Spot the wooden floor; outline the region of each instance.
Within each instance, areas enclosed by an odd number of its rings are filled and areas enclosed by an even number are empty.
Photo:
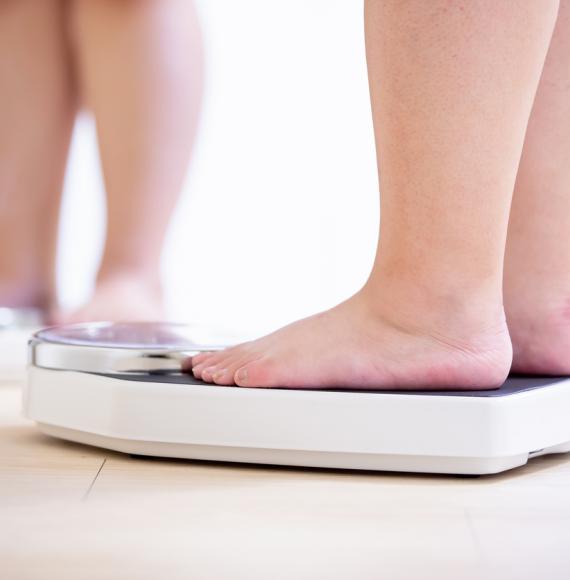
[[[274,468],[180,461],[145,460],[52,439],[40,434],[31,422],[20,416],[20,388],[14,383],[0,385],[0,576],[1,580],[40,579],[75,580],[268,579],[396,579],[531,579],[566,580],[570,578],[570,455],[537,458],[523,468],[502,475],[478,478]]]

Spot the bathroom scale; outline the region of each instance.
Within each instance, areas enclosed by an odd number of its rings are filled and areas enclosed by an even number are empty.
[[[348,469],[461,474],[491,474],[514,468],[539,455],[570,452],[570,377],[510,377],[499,389],[484,391],[451,390],[412,392],[229,387],[206,384],[181,371],[181,362],[190,355],[224,346],[193,326],[156,323],[117,324],[97,323],[45,329],[31,338],[28,381],[24,397],[24,412],[47,435],[135,455],[216,461]]]
[[[31,308],[0,307],[0,385],[20,383],[26,380],[27,348],[28,341],[31,334],[42,327],[43,315],[39,309]]]

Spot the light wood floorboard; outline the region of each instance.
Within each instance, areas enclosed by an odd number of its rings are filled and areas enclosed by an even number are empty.
[[[136,458],[53,439],[40,434],[31,422],[20,416],[20,389],[14,385],[0,388],[0,579],[5,580],[56,580],[237,579],[385,579],[403,580],[458,579],[567,580],[570,576],[570,456],[537,457],[525,467],[502,475],[478,478],[293,469]]]

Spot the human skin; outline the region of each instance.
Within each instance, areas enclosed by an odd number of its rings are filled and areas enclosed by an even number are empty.
[[[193,4],[185,0],[0,0],[0,51],[3,85],[0,101],[0,118],[2,123],[0,171],[6,181],[1,193],[6,211],[0,215],[0,304],[11,306],[35,306],[47,311],[54,322],[157,319],[161,317],[160,259],[165,233],[185,176],[197,128],[203,81],[201,36]],[[54,256],[58,230],[57,217],[71,129],[79,105],[89,107],[95,119],[107,201],[106,240],[93,295],[86,305],[74,312],[62,312],[57,305],[54,283]]]
[[[520,372],[559,374],[570,374],[570,99],[570,1],[563,0],[528,126],[511,209],[505,264],[505,302],[508,324],[514,348],[513,370]]]
[[[14,307],[37,307],[46,311],[54,299],[54,276],[57,221],[67,155],[77,104],[73,67],[66,34],[67,29],[65,7],[61,0],[1,0],[0,6],[0,305]]]
[[[366,0],[365,7],[366,46],[381,195],[381,221],[377,255],[367,284],[354,296],[330,310],[292,324],[268,336],[220,352],[199,354],[185,364],[197,377],[216,384],[255,387],[431,388],[474,389],[496,388],[505,380],[511,366],[512,350],[503,304],[503,267],[510,207],[526,129],[557,15],[558,2],[503,1],[482,0],[459,2],[438,1]]]
[[[62,318],[66,322],[89,320],[159,320],[162,316],[160,277],[160,258],[167,227],[182,187],[196,132],[202,92],[202,54],[200,30],[193,4],[185,0],[74,0],[72,8],[72,37],[75,50],[80,90],[95,118],[107,199],[107,224],[106,241],[93,297],[83,308]]]

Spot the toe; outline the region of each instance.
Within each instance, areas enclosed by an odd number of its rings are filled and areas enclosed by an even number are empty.
[[[216,367],[212,366],[209,366],[204,368],[201,372],[201,380],[211,383],[213,382],[213,376],[216,371]]]
[[[193,367],[200,364],[204,363],[206,360],[210,359],[218,353],[215,351],[209,351],[207,352],[201,352],[186,359],[188,361],[189,361],[191,366]]]
[[[228,361],[224,358],[219,357],[218,359],[209,358],[192,367],[191,371],[195,378],[208,382],[215,382],[214,376],[219,370],[228,369]]]
[[[185,359],[181,362],[181,371],[184,373],[191,373],[198,378],[199,378],[200,369],[206,366],[211,366],[208,361],[213,353],[200,353],[200,355],[196,355],[189,357]],[[204,356],[209,355],[211,356]]]
[[[213,351],[215,352],[202,353],[191,357],[183,362],[182,369],[185,372],[191,372],[197,378],[202,378],[201,374],[204,369],[208,367],[215,367],[223,358],[221,352]]]
[[[183,371],[192,373],[195,378],[208,382],[223,385],[230,385],[234,384],[234,377],[235,371],[249,359],[253,358],[252,354],[249,349],[244,347],[244,344],[219,351],[202,352],[185,360],[182,365]]]
[[[215,366],[226,360],[231,357],[235,356],[239,351],[238,347],[231,347],[231,348],[220,350],[215,351],[211,351],[200,353],[192,357],[192,365],[201,365],[205,363],[209,366]]]
[[[201,352],[195,355],[194,355],[187,358],[186,361],[189,361],[192,365],[196,365],[201,363],[202,362],[209,356],[213,353],[210,352]]]
[[[233,378],[233,374],[225,368],[216,368],[212,373],[212,379],[215,384],[223,386],[229,386],[234,384]]]
[[[197,379],[201,379],[202,377],[202,371],[206,366],[205,362],[204,364],[197,365],[192,367],[191,371],[195,378]]]
[[[209,361],[198,366],[198,370],[203,380],[217,384],[227,386],[235,384],[234,377],[236,370],[241,367],[247,362],[255,360],[254,354],[250,352],[240,352],[221,360],[218,364],[211,364]]]
[[[267,358],[261,358],[244,364],[235,370],[234,377],[234,381],[236,385],[244,387],[270,387],[279,386],[278,381],[278,376],[275,366],[271,360]]]
[[[186,358],[182,360],[181,364],[181,368],[182,372],[186,373],[190,373],[202,363],[205,359],[203,357],[197,360],[197,356],[191,356]]]

